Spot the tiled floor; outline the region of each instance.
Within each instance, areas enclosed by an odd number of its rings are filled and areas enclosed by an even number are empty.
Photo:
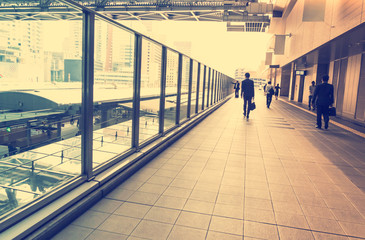
[[[282,239],[298,240],[303,239],[365,239],[365,139],[330,124],[329,131],[314,129],[315,117],[282,101],[274,101],[270,109],[265,108],[263,96],[257,96],[257,109],[252,112],[249,122],[242,118],[242,99],[232,99],[116,189],[86,213],[81,216],[52,239],[103,239],[174,239],[195,240]]]

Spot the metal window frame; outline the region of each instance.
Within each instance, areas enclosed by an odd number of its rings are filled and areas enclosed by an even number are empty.
[[[210,105],[213,105],[214,92],[215,76],[214,77],[215,73],[215,70],[212,70],[212,81],[211,88],[210,101]]]
[[[161,66],[161,74],[160,93],[160,102],[159,121],[159,133],[161,136],[164,132],[164,125],[165,107],[165,103],[166,85],[166,81],[167,61],[167,48],[164,46],[162,46]]]
[[[209,66],[208,75],[208,80],[207,95],[207,100],[206,105],[207,109],[209,107],[210,93],[211,85],[210,87],[211,83],[211,69]]]
[[[200,83],[200,72],[201,64],[202,63],[198,62],[198,67],[197,65],[198,70],[197,75],[197,79],[196,94],[196,100],[195,109],[195,113],[196,115],[199,111],[198,112],[199,106],[199,99]]]
[[[192,82],[193,76],[192,78],[193,72],[193,67],[194,63],[193,59],[190,58],[189,63],[189,78],[188,93],[188,97],[187,114],[187,118],[188,120],[191,116],[191,105],[192,89]]]
[[[93,178],[93,170],[92,166],[93,160],[93,102],[94,64],[94,46],[95,24],[95,14],[91,12],[85,11],[83,13],[83,34],[82,38],[83,42],[82,47],[84,55],[82,59],[82,91],[81,114],[81,119],[80,123],[81,129],[81,173],[85,176],[88,181]]]
[[[134,56],[134,65],[133,88],[133,103],[132,126],[132,140],[131,147],[137,150],[138,152],[139,148],[139,121],[140,113],[139,115],[140,107],[140,93],[141,79],[142,47],[142,35],[135,33]]]
[[[181,94],[182,76],[182,72],[183,56],[180,52],[179,54],[178,61],[178,75],[177,92],[176,109],[176,125],[179,125],[180,123],[180,110],[181,98]]]

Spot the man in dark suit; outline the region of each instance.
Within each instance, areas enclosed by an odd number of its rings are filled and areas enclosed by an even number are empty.
[[[313,95],[312,104],[316,103],[317,107],[317,129],[321,129],[322,125],[322,121],[321,119],[323,114],[323,116],[326,130],[328,128],[329,116],[329,107],[330,105],[331,107],[334,102],[333,89],[333,85],[329,84],[328,83],[329,77],[330,76],[326,75],[322,77],[322,81],[323,83],[317,86],[316,87]]]
[[[242,81],[241,86],[241,98],[245,99],[244,100],[244,104],[243,107],[244,113],[243,113],[245,117],[247,117],[247,121],[249,118],[250,108],[252,101],[252,100],[254,97],[254,84],[253,80],[249,79],[250,78],[250,74],[248,73],[245,74],[246,79]],[[247,115],[246,114],[247,112]]]

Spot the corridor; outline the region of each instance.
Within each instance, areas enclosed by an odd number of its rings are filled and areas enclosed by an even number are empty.
[[[319,130],[315,128],[315,116],[280,100],[273,100],[270,110],[266,108],[262,91],[256,91],[256,103],[257,109],[252,112],[248,122],[242,116],[242,100],[233,98],[166,150],[54,237],[53,240],[68,239],[131,239],[182,239],[187,240],[290,239],[365,239],[365,150],[364,139],[330,123],[329,130]]]

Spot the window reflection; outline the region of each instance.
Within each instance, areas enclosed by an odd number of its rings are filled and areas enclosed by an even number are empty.
[[[104,163],[113,157],[131,148],[132,120],[132,110],[133,88],[134,44],[134,34],[126,31],[100,19],[96,19],[95,24],[94,70],[94,85],[93,144],[93,166],[94,168]]]
[[[178,55],[177,53],[170,50],[167,50],[167,56],[166,79],[166,86],[165,90],[166,94],[165,101],[164,124],[164,128],[165,130],[175,125],[176,119],[176,112],[177,92],[178,70]]]
[[[189,84],[189,74],[190,64],[190,60],[188,57],[184,56],[183,55],[182,74],[181,92],[181,96],[180,115],[180,121],[186,119],[187,117],[188,100]]]
[[[198,68],[197,70],[198,64],[196,61],[193,61],[193,69],[192,80],[191,97],[190,101],[191,105],[190,110],[190,116],[194,116],[196,113],[196,103],[197,85],[197,76]]]
[[[162,46],[145,39],[142,39],[142,54],[141,77],[141,86],[140,95],[141,97],[139,114],[140,116],[139,141],[142,142],[158,134],[159,130],[159,114],[160,108],[161,74]]]
[[[79,123],[81,100],[82,20],[66,21],[62,20],[44,21],[0,21],[0,149],[0,217],[17,207],[21,206],[65,183],[81,173],[81,144],[80,139],[81,135]]]

